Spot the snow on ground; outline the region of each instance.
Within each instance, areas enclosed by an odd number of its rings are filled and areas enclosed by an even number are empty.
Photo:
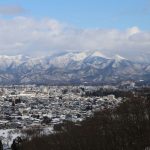
[[[0,131],[0,138],[2,141],[3,145],[8,145],[6,146],[11,147],[11,145],[14,139],[18,137],[19,136],[21,136],[20,130],[16,129],[3,129],[1,130]]]
[[[18,137],[24,137],[24,134],[20,132],[22,131],[18,129],[1,129],[0,132],[0,140],[2,140],[4,150],[6,150],[10,148],[13,142],[13,140],[17,138]],[[53,127],[45,127],[47,128],[42,128],[44,129],[40,132],[44,135],[48,135],[53,133]]]

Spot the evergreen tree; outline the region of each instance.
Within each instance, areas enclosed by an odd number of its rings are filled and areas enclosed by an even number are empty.
[[[22,141],[23,140],[19,137],[15,138],[17,139],[14,139],[12,144],[11,147],[12,150],[20,150],[22,148],[20,148]]]
[[[3,150],[3,145],[1,139],[0,142],[0,150]]]

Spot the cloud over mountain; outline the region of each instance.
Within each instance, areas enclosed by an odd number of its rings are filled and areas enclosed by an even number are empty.
[[[37,19],[26,17],[15,17],[10,19],[6,19],[0,18],[0,24],[1,28],[0,29],[0,54],[19,54],[17,53],[32,55],[46,55],[54,52],[55,51],[74,50],[72,51],[87,50],[92,50],[97,49],[109,54],[116,53],[132,54],[141,53],[148,53],[150,46],[150,32],[146,31],[142,31],[137,27],[132,27],[125,30],[111,29],[99,29],[101,28],[93,29],[80,29],[64,23],[60,22],[56,20],[47,18],[39,20]],[[0,8],[0,12],[2,12],[2,8]]]

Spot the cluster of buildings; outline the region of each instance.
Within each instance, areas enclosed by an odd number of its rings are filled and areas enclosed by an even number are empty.
[[[12,86],[8,87],[0,87],[0,130],[9,129],[19,129],[19,130],[38,127],[42,128],[53,127],[54,125],[62,123],[65,120],[76,122],[79,122],[83,120],[88,117],[91,117],[94,113],[96,111],[110,107],[115,107],[121,100],[121,98],[116,99],[114,95],[110,95],[102,97],[88,97],[84,95],[85,92],[94,90],[99,87],[77,86],[21,86]]]
[[[38,87],[34,86],[28,86],[24,87],[17,87],[1,88],[0,91],[0,129],[7,128],[29,128],[33,127],[50,126],[61,123],[65,120],[73,121],[74,122],[81,121],[87,117],[92,116],[95,111],[109,107],[114,107],[122,99],[116,99],[113,95],[109,95],[104,97],[87,97],[83,96],[86,90],[92,90],[91,87],[75,87],[71,86],[51,87],[42,86]]]

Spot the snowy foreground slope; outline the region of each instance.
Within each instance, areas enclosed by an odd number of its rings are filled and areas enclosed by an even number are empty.
[[[125,58],[121,56],[117,55],[111,58],[104,55],[99,51],[95,51],[91,52],[87,51],[85,52],[71,52],[60,54],[44,57],[31,57],[20,55],[14,56],[10,56],[0,55],[0,84],[63,84],[94,83],[98,83],[115,82],[127,80],[149,80],[148,75],[149,77],[150,71],[150,64],[144,63],[140,63],[134,62]]]

